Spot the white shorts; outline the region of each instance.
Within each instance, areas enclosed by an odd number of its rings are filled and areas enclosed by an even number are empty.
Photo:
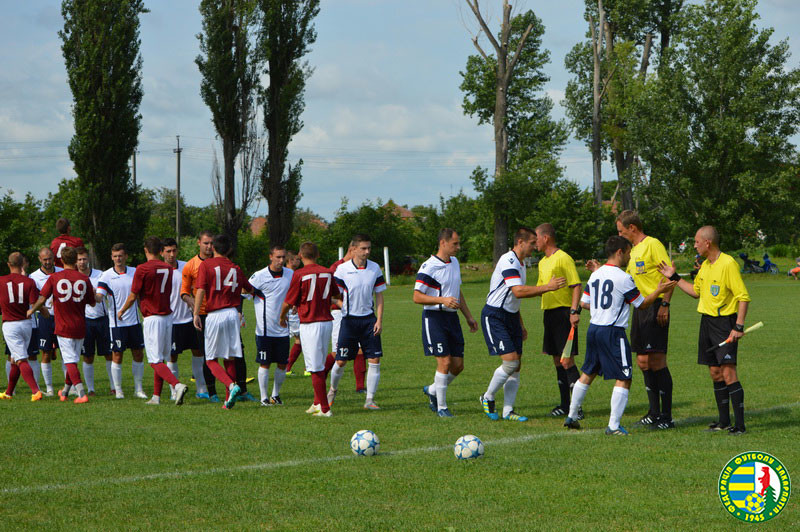
[[[289,328],[290,336],[299,336],[299,329],[300,323],[299,318],[296,312],[289,312],[287,319]]]
[[[61,353],[63,363],[67,364],[69,363],[73,363],[77,364],[80,360],[81,353],[84,341],[84,338],[76,339],[57,336],[58,345]]]
[[[342,310],[332,310],[331,314],[333,318],[332,326],[331,343],[331,352],[336,353],[337,349],[338,342],[337,341],[341,324],[342,318]]]
[[[242,358],[240,331],[241,322],[236,308],[226,308],[208,313],[205,324],[205,352],[206,360],[213,360],[217,358]]]
[[[172,337],[172,315],[152,315],[144,318],[142,324],[145,347],[148,363],[153,364],[161,363],[169,359],[171,351]]]
[[[26,320],[3,322],[2,327],[3,335],[13,361],[23,360],[28,358],[28,347],[32,334],[32,324],[30,320]]]
[[[322,321],[324,322],[300,323],[299,333],[303,351],[303,355],[306,367],[306,371],[313,372],[322,371],[325,365],[325,361],[328,353],[327,348],[331,337],[332,325],[332,321]]]

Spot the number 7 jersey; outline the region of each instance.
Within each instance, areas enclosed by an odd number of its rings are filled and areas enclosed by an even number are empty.
[[[589,323],[600,326],[606,326],[627,327],[630,311],[630,303],[638,308],[644,300],[634,282],[633,278],[619,267],[605,264],[592,273],[586,285],[581,301],[590,305],[591,318]]]
[[[329,269],[317,264],[311,264],[298,269],[294,272],[285,301],[288,305],[298,307],[298,315],[301,323],[308,323],[329,321],[333,319],[330,311],[331,297],[340,293],[336,284],[333,280],[333,275]]]

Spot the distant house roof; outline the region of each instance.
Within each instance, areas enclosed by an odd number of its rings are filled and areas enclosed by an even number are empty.
[[[402,219],[407,220],[415,217],[416,215],[406,207],[396,204],[393,200],[389,200],[384,206],[385,208],[389,208]]]
[[[255,236],[259,235],[267,226],[267,220],[264,216],[259,216],[253,218],[250,223],[249,226],[251,233]]]

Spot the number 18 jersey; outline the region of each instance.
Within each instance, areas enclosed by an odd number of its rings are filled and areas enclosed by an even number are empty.
[[[616,265],[605,264],[592,273],[588,281],[581,300],[582,302],[590,305],[591,318],[589,323],[600,326],[627,327],[630,311],[630,303],[638,308],[644,300],[636,286],[632,277]]]

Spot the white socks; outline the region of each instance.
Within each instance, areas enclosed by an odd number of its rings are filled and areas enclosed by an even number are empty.
[[[34,361],[29,360],[29,365],[31,366],[35,381],[39,384],[41,370],[40,366],[40,362],[38,360]],[[10,371],[10,366],[7,362],[7,377],[8,375],[8,371]]]
[[[122,393],[122,369],[121,364],[113,362],[111,364],[111,373],[113,380],[112,387],[115,391],[118,396]]]
[[[338,386],[341,379],[344,373],[344,366],[339,366],[338,362],[334,364],[331,369],[330,374],[330,388],[334,390],[338,390]]]
[[[509,375],[504,371],[502,366],[499,366],[494,372],[486,392],[484,394],[484,399],[491,401],[495,400],[495,394],[500,388],[504,386],[509,377]]]
[[[6,381],[8,382],[10,379],[11,362],[10,361],[6,361],[6,367],[5,365],[6,371]],[[32,366],[33,365],[32,362],[30,362],[28,363]]]
[[[192,373],[195,380],[196,389],[196,393],[208,393],[207,385],[206,384],[203,371],[203,367],[205,363],[204,357],[198,357],[192,356]]]
[[[140,362],[132,361],[132,371],[134,380],[135,392],[143,391],[143,385],[144,363]]]
[[[574,384],[568,418],[576,419],[578,417],[578,413],[590,385],[585,384],[579,381]]]
[[[272,394],[273,397],[280,395],[280,390],[284,381],[286,377],[286,370],[284,369],[276,368],[274,375],[274,378]]]
[[[83,383],[79,383],[74,385],[73,384],[73,389],[75,389],[79,397],[83,397],[86,393],[84,390]]]
[[[611,407],[609,422],[609,427],[612,431],[617,430],[620,426],[620,421],[627,404],[629,393],[628,389],[621,387],[615,386],[613,390],[610,403]]]
[[[109,386],[111,390],[115,390],[114,380],[112,374],[112,364],[111,360],[107,359],[106,358],[105,363],[106,368],[109,384]]]
[[[380,363],[375,364],[370,362],[368,365],[368,369],[366,379],[366,401],[368,402],[372,401],[377,390],[380,378]]]
[[[82,366],[83,372],[87,387],[88,391],[91,392],[95,390],[94,381],[94,365],[83,362]]]
[[[504,385],[504,400],[503,417],[508,416],[512,412],[519,386],[520,373],[518,371],[508,377]]]
[[[51,363],[46,363],[42,362],[41,365],[41,371],[42,375],[46,388],[47,392],[53,392],[52,375],[52,367]]]
[[[449,374],[443,374],[436,371],[434,380],[435,390],[435,394],[437,398],[438,410],[442,410],[447,408],[446,395],[449,382]]]
[[[166,364],[171,373],[175,376],[176,379],[179,379],[179,371],[177,362],[168,361]],[[169,385],[170,390],[171,394],[171,399],[175,399],[175,390],[173,385]]]
[[[267,394],[268,385],[269,381],[269,369],[259,366],[257,373],[257,377],[259,385],[260,391],[261,400],[262,402],[266,401],[269,397]]]

